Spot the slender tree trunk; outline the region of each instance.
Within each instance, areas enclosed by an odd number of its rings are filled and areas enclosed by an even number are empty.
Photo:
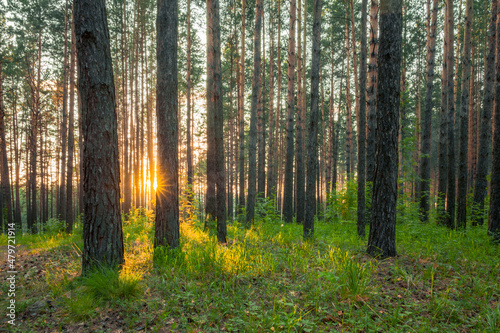
[[[13,221],[12,210],[11,191],[8,160],[7,153],[7,148],[5,136],[5,113],[3,97],[3,74],[2,67],[3,63],[3,59],[0,55],[0,151],[1,165],[0,169],[1,171],[1,194],[3,203],[5,203],[7,216],[7,223],[12,225]],[[1,213],[3,217],[3,209],[0,213]]]
[[[286,149],[284,187],[284,192],[283,213],[285,222],[291,223],[293,219],[293,175],[294,141],[294,111],[295,105],[294,99],[295,55],[295,34],[296,12],[296,0],[291,0],[290,5],[289,36],[288,54],[287,101]]]
[[[74,19],[72,19],[71,28],[72,37],[71,42],[70,69],[69,87],[70,87],[69,95],[70,99],[69,102],[68,137],[68,157],[66,197],[66,232],[71,234],[73,227],[73,163],[74,141],[74,109],[75,81],[76,49],[74,29]]]
[[[469,96],[471,77],[471,36],[473,9],[473,0],[466,0],[466,17],[465,22],[464,45],[462,60],[462,95],[460,117],[459,167],[458,182],[458,194],[457,229],[465,229],[467,217],[467,173],[468,139],[469,98],[473,100],[473,96]]]
[[[83,141],[85,146],[83,150],[84,190],[84,214],[83,233],[84,245],[82,257],[82,275],[101,265],[120,266],[124,261],[123,237],[120,211],[119,164],[116,110],[112,63],[109,40],[109,32],[106,19],[105,1],[101,0],[75,0],[75,35],[78,64],[78,79],[82,105]]]
[[[124,152],[124,196],[123,209],[124,213],[128,214],[131,208],[131,198],[132,194],[130,164],[131,166],[129,142],[129,123],[128,100],[128,67],[129,63],[128,50],[129,50],[127,38],[127,15],[126,2],[124,2],[123,13],[123,23],[122,60],[124,88],[123,95],[123,110]],[[130,124],[131,122],[131,116],[132,112],[130,112]]]
[[[438,0],[433,0],[432,17],[431,15],[427,39],[426,72],[426,92],[425,107],[423,115],[421,152],[420,167],[420,176],[421,180],[419,185],[420,191],[420,217],[423,222],[428,222],[429,217],[430,177],[430,164],[431,142],[431,126],[433,103],[432,98],[434,75],[436,36]]]
[[[352,115],[351,116],[352,105],[350,87],[350,54],[351,50],[350,43],[350,34],[348,22],[348,15],[346,10],[345,19],[345,33],[346,63],[346,172],[347,180],[349,181],[351,177],[351,173],[353,172],[352,165],[353,161],[352,160]],[[345,0],[345,5],[347,8],[347,0]]]
[[[66,220],[66,204],[65,193],[66,187],[65,183],[66,179],[67,155],[67,121],[68,87],[68,77],[69,73],[68,60],[68,46],[67,48],[68,40],[68,1],[66,0],[65,12],[64,35],[63,69],[63,81],[62,116],[61,139],[61,149],[62,153],[61,158],[61,177],[60,181],[58,214],[63,221]]]
[[[357,116],[358,145],[358,188],[357,197],[358,201],[357,218],[357,232],[360,237],[365,237],[365,186],[366,164],[365,158],[366,152],[365,148],[366,134],[366,61],[367,55],[366,51],[367,47],[366,33],[367,13],[367,0],[362,0],[361,17],[361,42],[360,63],[359,92],[360,90],[359,103],[359,112]]]
[[[494,99],[495,65],[495,51],[497,35],[496,29],[497,11],[497,6],[498,0],[491,0],[491,12],[488,37],[488,50],[485,69],[485,79],[483,103],[483,107],[480,118],[478,158],[479,162],[476,174],[476,178],[474,190],[474,202],[472,212],[472,226],[482,225],[484,221],[484,203],[487,191],[487,179],[488,167],[490,159],[490,154],[489,147],[491,140],[491,119]]]
[[[455,127],[454,80],[453,81],[454,72],[453,48],[454,34],[453,1],[448,1],[446,9],[447,13],[447,48],[446,52],[447,56],[447,100],[448,122],[448,170],[447,185],[446,224],[449,228],[454,228],[455,224],[455,207],[456,179],[455,173],[456,168],[455,155],[455,139],[454,137]]]
[[[297,16],[298,20],[297,27],[297,55],[296,59],[297,63],[297,94],[296,117],[295,151],[295,199],[296,223],[303,223],[305,214],[305,170],[303,144],[303,136],[305,131],[303,127],[303,116],[305,113],[302,109],[304,106],[303,101],[305,93],[302,81],[303,77],[304,65],[305,60],[302,56],[302,17],[301,13],[302,9],[301,0],[298,0],[297,5]],[[307,6],[303,9],[306,10]]]
[[[320,63],[321,21],[321,16],[322,0],[314,0],[313,35],[312,57],[311,74],[311,111],[308,132],[309,136],[308,141],[307,168],[307,181],[305,211],[305,216],[303,230],[303,235],[304,239],[312,238],[314,232],[314,218],[316,211],[316,200],[315,196],[316,188],[317,166],[318,158],[317,154],[318,146],[318,131],[319,85],[320,77],[319,73]]]
[[[246,9],[246,0],[242,0],[242,14],[241,37],[241,53],[240,57],[239,80],[238,112],[239,124],[239,207],[238,212],[242,213],[245,206],[245,143],[244,132],[245,128],[244,111],[245,87],[245,31]]]
[[[477,168],[478,128],[478,115],[479,111],[476,107],[476,99],[477,99],[475,86],[478,82],[475,80],[476,76],[476,66],[478,67],[475,60],[476,54],[476,49],[474,44],[472,44],[471,57],[471,78],[469,84],[469,100],[468,111],[469,115],[468,120],[468,150],[467,173],[467,192],[468,194],[473,185]]]
[[[268,170],[267,177],[267,197],[272,199],[275,195],[276,183],[275,181],[276,177],[274,173],[276,155],[273,156],[275,143],[276,145],[274,132],[275,130],[275,121],[274,98],[274,53],[275,43],[274,45],[275,14],[271,13],[271,18],[269,24],[270,41],[271,43],[270,47],[269,64],[269,136]]]
[[[380,7],[380,43],[378,63],[377,112],[376,157],[373,190],[371,225],[369,235],[367,252],[371,255],[382,258],[396,256],[395,236],[396,218],[397,181],[398,163],[398,118],[400,98],[400,79],[402,16],[402,0],[381,0]]]
[[[187,173],[188,193],[188,198],[191,203],[193,202],[193,185],[194,173],[192,156],[191,127],[192,110],[191,109],[191,42],[191,0],[187,0],[187,73],[186,82],[187,116],[187,157],[186,155],[187,163]]]
[[[258,97],[260,88],[261,64],[260,46],[261,42],[261,24],[262,20],[263,4],[262,0],[256,0],[254,35],[254,65],[252,85],[252,97],[250,125],[249,140],[249,151],[248,156],[249,160],[248,179],[247,217],[246,221],[248,225],[253,224],[255,209],[256,183],[256,161],[257,127],[257,119]]]
[[[264,116],[265,93],[265,70],[266,66],[265,51],[265,18],[263,13],[262,16],[261,28],[262,46],[262,56],[259,89],[259,98],[257,119],[258,123],[258,132],[257,136],[258,144],[258,154],[257,177],[257,196],[261,197],[265,197],[265,188],[266,184],[265,171],[265,127],[264,122],[265,114]]]
[[[367,103],[367,130],[366,153],[366,181],[372,183],[375,163],[375,140],[376,118],[376,92],[377,70],[378,38],[378,0],[371,0],[370,13],[370,30],[369,53],[368,76]]]

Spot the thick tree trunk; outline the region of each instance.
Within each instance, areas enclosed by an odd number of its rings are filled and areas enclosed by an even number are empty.
[[[156,195],[155,247],[166,246],[170,248],[179,247],[179,204],[178,193],[179,189],[178,180],[178,106],[177,95],[178,91],[177,72],[177,43],[178,15],[177,0],[163,0],[158,2],[157,7],[157,66],[158,70],[157,81],[157,104],[156,102],[158,140],[157,151],[157,181],[158,185]]]
[[[371,225],[369,235],[367,252],[371,255],[383,258],[396,255],[395,237],[398,159],[398,118],[400,98],[400,78],[402,18],[402,0],[380,0],[380,44],[378,62],[377,113],[376,156],[373,190]]]
[[[316,183],[318,158],[317,154],[318,146],[318,131],[319,85],[320,77],[319,73],[320,63],[321,22],[321,16],[322,0],[315,0],[314,3],[312,58],[311,73],[311,111],[308,132],[309,136],[308,141],[307,168],[307,181],[305,211],[305,216],[303,230],[303,238],[307,239],[312,237],[314,233],[314,218],[316,211]]]
[[[296,0],[291,0],[290,5],[289,35],[288,56],[287,92],[287,104],[286,137],[286,151],[285,166],[284,189],[283,212],[285,222],[291,223],[293,219],[293,170],[294,148],[294,113],[295,103],[294,99],[295,95],[294,93],[295,63],[295,34],[296,12]]]
[[[495,57],[496,37],[497,4],[498,0],[491,0],[491,12],[488,37],[488,50],[485,69],[485,79],[483,103],[483,108],[480,117],[480,121],[478,159],[479,161],[476,174],[476,178],[474,190],[474,202],[472,212],[472,225],[482,225],[484,220],[484,203],[487,192],[487,176],[490,157],[489,147],[491,140],[491,118],[494,98],[495,66]]]
[[[124,258],[123,236],[120,211],[119,164],[116,109],[112,62],[109,40],[109,33],[106,18],[105,2],[101,0],[75,0],[75,29],[78,70],[79,91],[81,95],[82,109],[82,125],[84,149],[83,148],[84,216],[83,233],[84,245],[82,257],[82,274],[87,274],[93,269],[102,265],[115,267],[123,264]]]
[[[495,102],[495,106],[493,122],[494,126],[493,131],[493,144],[492,159],[491,182],[490,204],[489,211],[488,233],[496,244],[500,242],[500,127],[500,103]],[[496,61],[495,84],[495,97],[496,101],[500,101],[500,57],[497,57]],[[500,54],[500,33],[496,33],[496,51],[497,55]],[[500,31],[500,13],[497,13],[496,27],[496,31]],[[497,10],[499,5],[497,2]]]
[[[464,39],[464,46],[462,58],[462,75],[461,88],[462,94],[460,116],[459,147],[459,160],[458,183],[458,190],[457,229],[466,229],[467,211],[467,180],[468,145],[469,103],[469,99],[473,100],[473,96],[469,96],[470,91],[471,73],[471,35],[473,11],[473,0],[466,0],[466,13]]]

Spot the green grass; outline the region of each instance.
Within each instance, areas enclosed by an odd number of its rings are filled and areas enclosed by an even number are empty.
[[[96,331],[118,328],[126,330],[202,332],[328,332],[332,331],[401,332],[498,332],[500,327],[500,272],[499,247],[491,243],[483,226],[458,232],[434,225],[414,222],[406,211],[397,227],[397,243],[398,257],[381,261],[365,256],[366,240],[358,239],[354,222],[331,218],[316,223],[314,240],[302,242],[302,226],[280,222],[266,207],[261,214],[267,214],[248,230],[235,223],[228,226],[228,245],[220,246],[212,232],[204,232],[202,222],[186,221],[181,224],[181,247],[173,251],[152,250],[153,225],[151,212],[135,211],[124,223],[126,263],[122,272],[102,270],[80,279],[79,230],[72,235],[54,234],[38,236],[23,236],[20,240],[26,247],[26,258],[36,258],[43,261],[44,274],[20,275],[19,294],[27,303],[43,298],[53,300],[54,307],[43,310],[44,321],[27,316],[17,329],[21,331],[36,331],[46,327],[76,329],[83,321]],[[29,304],[21,315],[30,311]]]

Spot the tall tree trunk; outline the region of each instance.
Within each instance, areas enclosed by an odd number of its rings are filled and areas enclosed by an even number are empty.
[[[454,66],[453,53],[454,29],[453,6],[453,1],[448,1],[446,9],[447,13],[447,48],[446,52],[447,56],[447,101],[448,123],[448,161],[447,194],[446,225],[450,228],[454,228],[455,224],[455,204],[456,182],[455,142],[454,134],[455,130],[454,83]]]
[[[311,111],[308,132],[309,136],[308,141],[307,168],[307,181],[305,211],[305,216],[303,230],[303,238],[307,239],[312,237],[314,233],[314,218],[316,211],[316,200],[315,196],[316,188],[317,166],[318,158],[317,154],[318,146],[318,131],[319,85],[320,77],[319,73],[320,63],[321,22],[321,16],[322,0],[315,0],[314,4],[313,31],[312,61],[311,70]]]
[[[420,177],[421,179],[419,187],[420,191],[420,217],[423,222],[427,222],[429,218],[430,179],[430,164],[431,142],[431,130],[433,102],[432,98],[434,75],[435,56],[437,17],[438,5],[438,0],[433,0],[432,17],[430,18],[430,22],[427,39],[426,72],[426,92],[425,107],[423,115],[422,130],[421,156],[420,161]]]
[[[252,86],[251,117],[250,116],[249,149],[248,157],[249,161],[248,178],[247,214],[246,221],[248,225],[252,224],[254,220],[256,188],[256,152],[257,130],[257,119],[258,97],[260,88],[261,64],[260,46],[261,42],[261,27],[263,7],[263,0],[256,0],[254,35],[254,64]]]
[[[352,108],[351,94],[350,89],[350,54],[351,50],[350,43],[350,34],[348,22],[348,14],[346,8],[345,19],[345,33],[346,63],[346,172],[347,180],[349,181],[351,177],[351,173],[353,172],[352,167],[353,162],[352,159],[352,118],[351,112]],[[345,0],[345,6],[347,9],[347,0]]]
[[[475,61],[476,53],[476,49],[474,44],[472,44],[471,57],[471,69],[469,86],[468,125],[468,150],[467,173],[467,194],[473,186],[477,167],[478,129],[478,115],[479,111],[476,107],[476,99],[477,99],[475,86],[477,82],[476,79],[476,71],[477,61]]]
[[[124,196],[123,209],[124,213],[128,214],[131,208],[131,199],[132,195],[131,180],[131,173],[130,166],[131,164],[129,142],[129,120],[131,126],[131,118],[132,112],[128,113],[128,71],[129,59],[128,54],[129,50],[127,38],[127,15],[126,2],[124,2],[123,13],[123,26],[122,55],[123,81],[124,82],[123,99],[123,110],[124,152]],[[133,83],[131,79],[129,83]]]
[[[257,177],[257,196],[265,197],[265,187],[266,183],[265,174],[265,127],[264,122],[265,114],[264,116],[265,93],[265,70],[266,66],[265,51],[265,18],[263,13],[262,15],[261,29],[262,45],[262,56],[259,89],[259,98],[257,119],[258,125],[258,132],[257,136],[258,144],[258,154]]]
[[[207,0],[207,32],[208,36],[207,41],[207,117],[208,121],[207,130],[207,151],[208,155],[207,162],[207,214],[213,219],[217,221],[217,236],[219,243],[226,243],[226,195],[224,167],[223,124],[221,60],[219,0]]]
[[[500,243],[500,127],[500,103],[497,102],[500,101],[500,57],[497,56],[500,54],[500,33],[496,33],[496,54],[497,52],[495,79],[495,106],[493,122],[493,141],[492,160],[491,181],[490,204],[489,211],[488,232],[495,243]],[[496,31],[500,31],[500,13],[497,13],[496,22]],[[497,2],[497,10],[499,6]]]
[[[239,207],[238,212],[242,213],[245,206],[245,145],[244,132],[245,128],[244,111],[245,87],[245,31],[246,9],[246,0],[242,0],[242,9],[241,42],[241,53],[240,57],[239,80],[238,110],[239,128]]]
[[[192,156],[191,127],[192,110],[191,109],[191,42],[191,0],[187,0],[187,67],[186,88],[187,110],[187,125],[186,123],[187,131],[187,157],[186,155],[187,163],[187,173],[188,193],[188,198],[191,203],[193,202],[193,185],[194,173]]]
[[[274,155],[274,148],[276,144],[274,131],[275,131],[274,90],[274,50],[275,46],[274,41],[275,15],[271,9],[271,18],[269,24],[270,41],[271,43],[270,47],[269,64],[269,137],[268,169],[267,178],[267,197],[272,199],[275,195],[276,189],[275,175],[274,170],[276,166],[276,155]]]
[[[158,139],[157,151],[158,161],[157,170],[158,186],[156,196],[155,246],[167,246],[171,248],[179,247],[179,204],[178,193],[179,189],[178,180],[178,102],[177,62],[178,16],[177,0],[164,0],[157,3],[157,67],[158,71],[157,82],[157,102],[156,106]]]
[[[289,35],[288,56],[287,93],[287,109],[286,142],[285,174],[284,181],[284,192],[283,213],[285,222],[291,223],[293,219],[293,169],[294,147],[294,113],[295,103],[294,99],[295,55],[295,34],[296,12],[296,0],[291,0],[290,5]]]
[[[73,208],[72,210],[73,202],[73,163],[74,141],[74,109],[75,79],[76,51],[74,28],[74,17],[71,24],[71,31],[72,35],[71,44],[70,67],[70,72],[69,85],[70,89],[69,94],[70,99],[69,102],[68,137],[68,160],[66,188],[66,232],[71,234],[73,227]]]
[[[297,27],[297,55],[296,59],[297,63],[297,94],[296,117],[295,151],[295,199],[296,223],[304,223],[305,207],[305,171],[303,145],[303,137],[304,133],[303,122],[303,115],[306,113],[302,109],[304,106],[303,101],[305,93],[303,83],[302,84],[305,59],[302,56],[302,17],[301,13],[302,9],[301,0],[298,0],[297,5],[297,16],[298,20]],[[303,10],[307,10],[306,6]]]
[[[375,163],[375,140],[376,118],[376,92],[377,70],[378,38],[378,0],[371,0],[370,13],[370,30],[369,53],[368,76],[367,103],[368,110],[367,111],[367,130],[366,153],[366,181],[372,183]]]
[[[124,259],[123,237],[120,211],[119,164],[116,110],[112,63],[109,40],[109,32],[107,24],[105,4],[104,0],[75,0],[75,30],[78,65],[78,77],[82,106],[83,153],[84,187],[84,216],[83,231],[84,247],[82,257],[82,275],[101,265],[118,266],[123,265]]]
[[[474,202],[472,210],[472,226],[482,225],[484,221],[484,203],[487,191],[487,176],[490,157],[489,147],[491,140],[491,119],[494,99],[495,65],[495,51],[497,35],[496,29],[497,11],[498,0],[491,0],[491,12],[488,37],[488,50],[485,69],[485,79],[483,103],[483,107],[480,118],[478,158],[479,161],[476,176],[474,191]]]
[[[397,182],[398,162],[398,117],[400,98],[400,75],[402,28],[402,0],[380,0],[380,43],[378,63],[377,112],[376,157],[373,190],[371,224],[369,235],[367,252],[373,256],[384,258],[396,255],[395,237],[396,221]]]
[[[0,166],[1,174],[1,194],[3,203],[5,203],[7,216],[7,224],[13,224],[12,209],[11,192],[8,161],[7,152],[7,148],[5,136],[5,113],[3,97],[3,74],[2,67],[3,63],[3,59],[0,55],[0,148],[1,168]],[[3,217],[3,205],[0,213]]]
[[[358,145],[358,185],[357,198],[358,202],[357,217],[357,232],[360,237],[365,237],[365,186],[366,164],[365,158],[366,152],[365,148],[366,136],[366,61],[367,55],[366,51],[367,45],[366,34],[367,12],[367,0],[362,0],[361,17],[361,44],[359,78],[359,89],[360,93],[359,100],[359,112],[357,116]]]
[[[60,181],[58,214],[62,220],[66,220],[66,204],[65,193],[66,187],[65,183],[66,179],[66,171],[67,163],[66,159],[67,155],[67,115],[68,93],[68,77],[69,73],[68,62],[68,46],[67,48],[68,40],[68,0],[66,0],[65,12],[64,35],[63,69],[63,82],[62,115],[61,138],[61,149],[62,153],[61,158],[61,177]]]

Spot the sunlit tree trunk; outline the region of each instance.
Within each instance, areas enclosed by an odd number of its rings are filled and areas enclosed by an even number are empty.
[[[74,27],[74,19],[72,19],[71,28],[71,33],[72,37],[71,42],[70,68],[69,85],[70,90],[69,93],[69,106],[68,129],[68,160],[66,188],[66,232],[71,234],[73,227],[73,169],[74,147],[74,105],[75,85],[76,49]]]
[[[82,274],[87,274],[93,269],[101,265],[116,267],[122,265],[124,261],[123,237],[120,210],[120,181],[118,148],[117,125],[113,72],[105,5],[104,0],[75,0],[74,7],[76,45],[78,64],[78,71],[79,91],[81,95],[83,142],[85,146],[83,150],[84,213],[83,232],[84,246],[82,256]]]
[[[239,72],[239,84],[238,107],[239,131],[239,207],[238,212],[241,214],[245,205],[245,142],[244,133],[245,129],[244,110],[245,88],[245,32],[246,10],[246,0],[242,0],[242,7],[241,41],[241,48]]]

